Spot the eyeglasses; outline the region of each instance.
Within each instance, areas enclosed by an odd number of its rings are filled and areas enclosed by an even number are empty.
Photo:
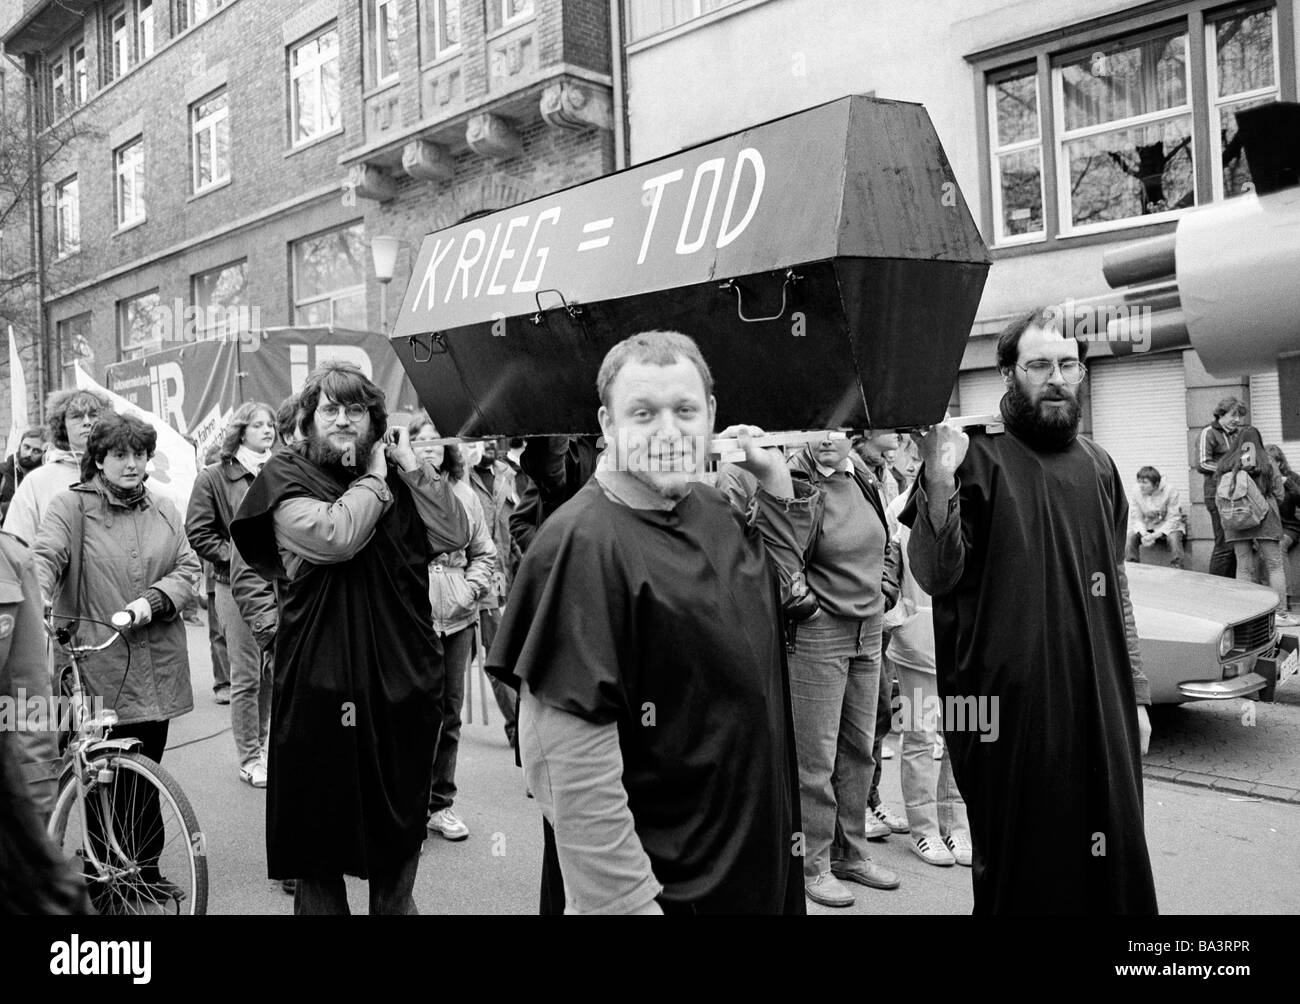
[[[1017,368],[1023,369],[1028,375],[1031,382],[1035,384],[1042,384],[1048,381],[1058,367],[1058,364],[1051,360],[1031,360],[1028,364],[1017,364]],[[1059,369],[1065,382],[1072,385],[1080,383],[1086,374],[1086,366],[1077,360],[1063,360],[1059,365]]]
[[[345,413],[349,421],[358,422],[368,414],[368,409],[365,405],[354,404],[344,407],[335,403],[327,403],[318,406],[317,411],[324,418],[331,421],[337,420],[341,410]]]

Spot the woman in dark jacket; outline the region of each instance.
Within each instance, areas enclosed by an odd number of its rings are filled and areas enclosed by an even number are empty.
[[[1216,466],[1216,486],[1226,475],[1246,471],[1268,504],[1268,512],[1262,522],[1254,527],[1243,529],[1224,528],[1224,539],[1233,545],[1237,564],[1236,579],[1243,581],[1256,581],[1256,563],[1252,547],[1257,547],[1267,567],[1268,584],[1278,596],[1278,603],[1275,621],[1280,626],[1300,626],[1300,620],[1290,614],[1287,605],[1287,588],[1280,543],[1282,535],[1280,504],[1284,497],[1284,479],[1265,447],[1260,434],[1252,425],[1240,429],[1234,448]]]
[[[186,521],[186,532],[197,554],[213,564],[216,583],[214,598],[226,642],[230,671],[230,699],[232,730],[241,780],[257,788],[266,788],[266,744],[269,730],[272,684],[270,666],[233,597],[230,581],[231,544],[229,526],[252,482],[270,456],[276,437],[276,413],[268,404],[248,401],[237,409],[226,428],[218,461],[202,470],[194,483]]]

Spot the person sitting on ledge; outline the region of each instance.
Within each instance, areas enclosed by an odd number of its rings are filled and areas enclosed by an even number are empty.
[[[1170,566],[1181,570],[1184,565],[1185,516],[1182,510],[1178,491],[1170,485],[1162,485],[1162,476],[1153,466],[1144,466],[1136,473],[1139,490],[1130,509],[1125,561],[1140,563],[1139,546],[1151,547],[1163,540],[1167,542],[1171,556]]]

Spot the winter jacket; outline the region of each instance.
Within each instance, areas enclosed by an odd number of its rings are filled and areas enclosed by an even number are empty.
[[[262,651],[269,654],[273,649],[279,618],[278,598],[273,584],[262,577],[245,562],[237,549],[232,548],[229,569],[229,580],[232,596],[241,615]]]
[[[482,599],[492,591],[497,554],[482,507],[475,492],[465,480],[453,482],[453,491],[469,517],[471,537],[465,548],[435,556],[429,566],[429,593],[435,630],[441,634],[450,634],[471,626],[476,622]]]
[[[1134,497],[1130,506],[1128,534],[1154,533],[1167,536],[1174,532],[1185,532],[1186,528],[1178,490],[1166,484],[1156,487],[1150,495],[1145,495],[1140,492]]]
[[[1259,540],[1281,541],[1282,533],[1282,525],[1280,513],[1280,504],[1285,496],[1285,483],[1280,471],[1270,457],[1264,457],[1272,469],[1267,477],[1264,470],[1243,468],[1250,476],[1268,504],[1269,512],[1260,525],[1246,529],[1234,529],[1224,526],[1224,541],[1229,542]]]
[[[885,616],[884,623],[890,634],[888,653],[891,660],[912,669],[931,674],[936,674],[935,641],[932,600],[922,589],[911,573],[906,554],[910,528],[896,521],[900,563],[900,584],[898,602]],[[887,506],[887,515],[896,520],[908,500],[907,494],[903,493]]]
[[[171,501],[150,492],[135,506],[124,505],[95,482],[77,485],[54,498],[45,514],[34,550],[42,594],[51,598],[54,616],[80,616],[79,644],[104,641],[108,629],[91,621],[108,622],[113,614],[154,588],[166,597],[172,608],[141,628],[128,629],[124,639],[83,660],[83,680],[89,693],[102,697],[106,707],[116,711],[122,724],[168,720],[193,710],[185,626],[179,614],[199,579],[200,564],[185,535],[180,513]],[[81,582],[75,581],[78,564]]]
[[[212,563],[216,580],[223,583],[230,583],[230,564],[232,548],[229,526],[255,476],[234,458],[223,458],[201,470],[194,483],[186,515],[185,529],[191,545],[200,558]]]
[[[488,489],[481,472],[477,467],[469,468],[467,479],[482,506],[497,555],[493,586],[480,602],[480,609],[493,610],[503,603],[509,589],[514,562],[510,560],[515,546],[510,533],[510,517],[519,502],[515,487],[515,471],[508,463],[498,461],[493,464],[494,479],[492,489]]]
[[[18,537],[30,546],[34,545],[43,517],[52,500],[81,479],[79,458],[71,452],[52,447],[47,450],[44,464],[24,477],[15,492],[4,521],[4,530]]]

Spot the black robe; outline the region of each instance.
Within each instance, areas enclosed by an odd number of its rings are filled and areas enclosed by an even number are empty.
[[[523,560],[488,662],[498,675],[515,674],[543,702],[595,723],[617,722],[626,788],[636,831],[664,891],[660,897],[667,911],[679,906],[710,913],[804,913],[801,860],[792,854],[799,826],[797,773],[777,587],[761,537],[714,489],[698,486],[670,512],[642,510],[612,502],[594,479],[542,526]]]
[[[955,583],[948,581],[953,567],[935,561],[934,539],[917,512],[915,492],[900,519],[913,528],[908,553],[917,582],[933,596],[938,690],[945,703],[944,731],[956,780],[967,805],[973,848],[975,913],[1155,913],[1156,901],[1143,825],[1142,776],[1134,681],[1117,575],[1122,573],[1128,506],[1114,462],[1099,446],[1080,436],[1064,447],[1033,443],[1010,428],[1001,435],[971,434],[968,453],[957,473],[964,568]],[[996,741],[983,741],[975,725],[958,732],[948,701],[953,697],[987,699],[999,726]]]
[[[233,542],[246,562],[266,579],[278,580],[281,610],[274,652],[275,669],[267,795],[268,875],[274,879],[350,874],[368,879],[374,870],[389,870],[418,853],[423,840],[434,750],[440,727],[444,671],[441,646],[433,630],[428,584],[426,531],[406,483],[391,470],[387,482],[395,501],[377,523],[372,540],[349,561],[320,565],[304,564],[292,580],[285,579],[274,532],[273,511],[280,502],[301,496],[334,503],[349,486],[293,449],[274,455],[250,488],[231,527]]]

